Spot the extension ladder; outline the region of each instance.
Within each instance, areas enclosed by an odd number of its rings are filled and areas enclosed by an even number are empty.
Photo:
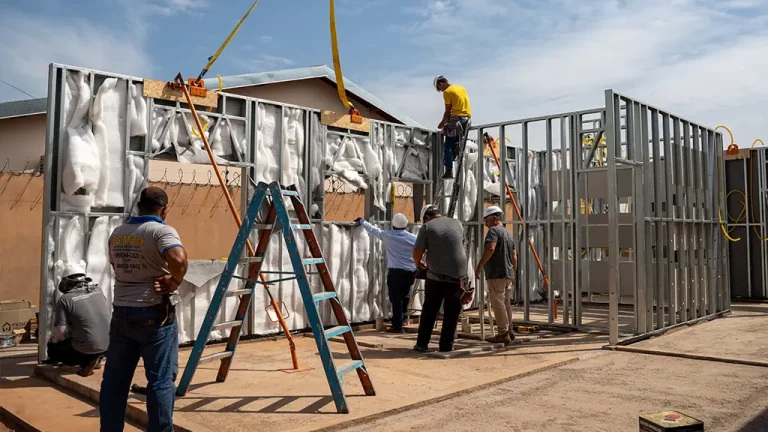
[[[454,179],[443,179],[442,177],[438,179],[439,184],[436,190],[432,202],[441,207],[444,199],[449,198],[448,210],[445,214],[448,218],[453,218],[456,210],[457,202],[462,182],[462,170],[466,145],[471,124],[471,118],[467,123],[465,129],[462,133],[459,143],[459,149],[457,153],[458,164],[454,172],[455,173]],[[452,189],[450,195],[442,195],[445,188],[445,183],[450,180],[453,180]]]
[[[340,414],[349,412],[342,386],[343,377],[349,372],[356,371],[367,396],[374,396],[375,392],[363,358],[340,302],[305,208],[296,190],[283,190],[278,182],[266,183],[260,182],[257,186],[219,282],[177,389],[177,395],[184,396],[199,364],[216,360],[222,360],[216,382],[222,382],[226,379],[249,306],[255,284],[266,285],[288,280],[296,280],[299,288],[337,410]],[[274,231],[282,232],[294,272],[260,271],[271,238]],[[224,351],[202,356],[210,331],[231,328],[231,332],[236,332],[235,337],[231,335]],[[327,339],[343,335],[352,361],[339,367],[335,365]],[[214,324],[225,296],[241,296],[234,321]],[[338,325],[325,330],[322,324],[319,313],[319,301],[329,300]],[[324,288],[323,292],[312,294],[304,266],[315,265]],[[258,244],[253,257],[242,258],[244,248],[253,229],[260,230]],[[296,242],[296,231],[303,232],[311,257],[303,259]],[[256,279],[259,273],[293,275],[263,282]],[[299,223],[292,223],[283,196],[289,197]],[[246,278],[236,275],[237,266],[244,263],[250,263],[249,274]],[[256,221],[265,200],[269,204],[265,221],[259,225]],[[243,289],[235,290],[228,289],[233,278],[247,281]]]

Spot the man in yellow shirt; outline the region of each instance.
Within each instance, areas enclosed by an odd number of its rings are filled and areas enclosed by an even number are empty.
[[[458,154],[460,141],[464,136],[471,120],[471,109],[468,95],[464,87],[455,84],[451,84],[442,74],[434,79],[433,84],[438,92],[442,92],[445,105],[445,111],[442,120],[438,126],[445,136],[444,147],[444,159],[445,173],[442,178],[447,179],[454,178],[453,173],[453,165],[454,159],[460,157]]]

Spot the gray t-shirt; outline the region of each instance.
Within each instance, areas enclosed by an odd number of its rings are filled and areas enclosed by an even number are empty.
[[[110,307],[102,292],[98,289],[90,288],[90,290],[84,289],[78,289],[62,295],[57,302],[54,315],[54,327],[66,326],[72,339],[72,345],[75,350],[85,354],[98,354],[106,351],[109,343]]]
[[[446,276],[455,280],[467,277],[467,258],[463,242],[464,236],[464,230],[462,224],[458,220],[446,217],[438,217],[423,225],[418,232],[414,248],[426,251],[427,278],[441,281],[448,280]]]
[[[170,273],[164,256],[167,251],[174,247],[183,247],[175,229],[166,225],[160,218],[153,216],[134,216],[124,224],[114,230],[109,241],[110,260],[113,264],[115,273],[114,306],[141,307],[153,306],[161,302],[162,296],[154,291],[154,283],[157,278]]]
[[[493,254],[484,267],[485,279],[514,279],[513,256],[515,249],[515,245],[512,235],[500,224],[489,229],[484,242],[495,242],[496,246]]]

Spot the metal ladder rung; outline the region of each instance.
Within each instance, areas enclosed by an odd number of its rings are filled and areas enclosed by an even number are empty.
[[[242,320],[235,320],[231,321],[228,321],[212,325],[212,330],[217,330],[230,328],[238,326],[241,326],[243,322]]]
[[[334,291],[325,291],[327,292],[323,292],[316,294],[314,294],[313,297],[314,301],[317,302],[324,300],[332,299],[337,297],[337,293]]]
[[[364,362],[361,360],[357,360],[343,365],[339,368],[337,368],[337,374],[340,379],[345,375],[350,372],[364,366]]]
[[[244,257],[246,258],[241,258],[238,262],[241,264],[248,263],[261,262],[263,261],[263,257]]]
[[[281,282],[286,281],[293,280],[297,279],[296,275],[291,277],[281,278],[272,280],[258,281],[255,282],[264,285],[270,285]]]
[[[237,296],[248,295],[253,293],[253,289],[239,289],[237,290],[226,291],[226,295],[230,297],[235,296]]]
[[[230,357],[233,355],[233,351],[223,351],[221,352],[220,352],[201,357],[198,363],[199,364],[201,364],[216,360],[225,358]]]
[[[324,263],[324,259],[322,258],[305,258],[307,259],[302,259],[302,264],[306,266],[307,265],[314,265]]]
[[[310,224],[291,224],[291,228],[295,230],[310,230],[312,229],[312,225]]]
[[[344,325],[340,325],[342,326],[336,326],[331,328],[327,330],[325,330],[325,335],[326,339],[330,339],[341,334],[351,331],[351,330],[350,326]]]
[[[281,190],[283,196],[294,196],[298,197],[299,195],[300,194],[296,191],[286,190]]]

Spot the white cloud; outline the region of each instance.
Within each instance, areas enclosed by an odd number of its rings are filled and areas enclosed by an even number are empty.
[[[258,38],[264,43],[268,43],[273,41],[273,37],[268,35],[263,35]]]
[[[125,34],[108,27],[81,20],[65,20],[39,17],[7,11],[0,16],[0,58],[5,60],[1,71],[3,79],[31,93],[37,97],[46,97],[47,91],[48,64],[53,62],[141,76],[152,73],[151,62],[139,42]],[[0,93],[0,101],[16,100],[26,98],[23,94],[4,91]]]
[[[603,106],[605,89],[611,88],[709,126],[725,124],[733,128],[738,144],[749,145],[755,137],[768,136],[768,116],[764,107],[768,102],[768,46],[768,3],[755,0],[649,0],[644,2],[557,0],[542,2],[510,2],[503,0],[432,0],[410,5],[406,11],[414,22],[396,29],[409,47],[429,47],[417,65],[411,65],[384,74],[366,83],[370,90],[426,126],[433,127],[438,123],[443,109],[441,97],[431,86],[433,76],[441,74],[466,87],[471,97],[475,124],[501,121]]]
[[[265,71],[275,69],[283,69],[295,65],[294,61],[288,58],[263,54],[261,54],[255,59],[246,59],[237,57],[233,59],[233,63],[237,64],[242,69],[244,69],[247,73]]]

